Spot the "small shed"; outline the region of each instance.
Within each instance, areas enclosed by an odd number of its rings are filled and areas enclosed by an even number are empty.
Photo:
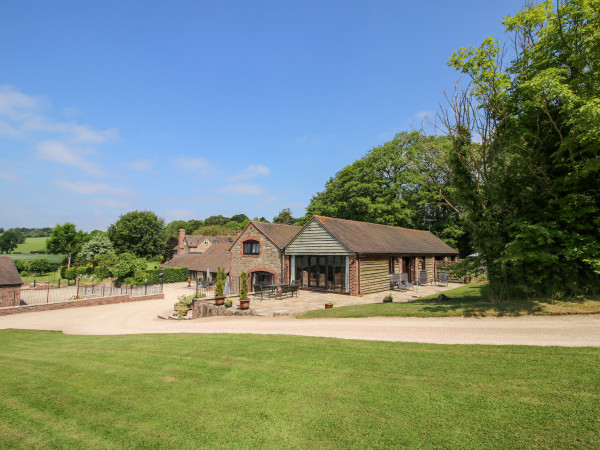
[[[0,259],[0,307],[17,306],[20,304],[20,296],[21,288],[23,283],[21,278],[11,257],[3,256]]]

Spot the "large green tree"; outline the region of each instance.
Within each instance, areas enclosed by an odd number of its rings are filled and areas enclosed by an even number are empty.
[[[280,224],[294,225],[298,219],[297,219],[292,216],[291,209],[289,208],[285,208],[281,211],[280,211],[278,215],[273,218],[273,223]]]
[[[3,233],[0,237],[0,252],[5,253],[10,253],[15,250],[18,245],[25,242],[25,235],[14,229],[9,229]]]
[[[62,225],[56,225],[52,230],[49,238],[46,242],[46,251],[49,253],[60,254],[64,254],[67,259],[67,266],[69,269],[73,257],[75,256],[86,239],[86,234],[82,231],[77,231],[75,225],[71,223],[66,223]]]
[[[423,174],[442,180],[446,175],[442,169],[431,170],[430,155],[435,153],[432,149],[442,153],[447,152],[451,144],[450,140],[442,137],[426,136],[418,132],[403,132],[397,134],[393,140],[372,149],[362,158],[345,167],[326,183],[325,190],[315,195],[307,208],[307,218],[315,214],[346,219],[419,229],[429,229],[454,248],[461,248],[461,253],[469,252],[468,240],[459,214],[451,207],[433,190],[422,188]]]
[[[123,215],[113,224],[108,227],[107,234],[113,246],[118,253],[130,252],[138,257],[152,257],[162,254],[166,242],[165,225],[164,220],[151,211],[133,211]]]
[[[78,262],[84,264],[97,262],[96,261],[97,256],[104,254],[112,250],[113,247],[111,242],[105,233],[97,232],[90,240],[83,244],[78,254]]]
[[[451,174],[449,181],[452,191],[440,190],[450,204],[461,213],[472,227],[475,245],[487,266],[491,285],[497,296],[544,295],[570,295],[600,290],[600,92],[600,3],[596,0],[567,0],[554,6],[551,1],[533,5],[504,20],[508,32],[513,32],[514,54],[508,63],[503,65],[501,44],[492,38],[486,39],[481,46],[455,51],[448,63],[466,75],[470,83],[465,89],[449,97],[449,107],[441,116],[453,140],[452,150],[446,155],[440,155]]]

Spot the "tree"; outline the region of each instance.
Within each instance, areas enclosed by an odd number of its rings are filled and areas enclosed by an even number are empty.
[[[167,261],[173,258],[174,251],[173,249],[178,245],[178,238],[173,236],[171,236],[167,239],[166,244],[163,253],[162,257],[163,261]]]
[[[290,208],[286,208],[281,211],[280,211],[278,215],[273,218],[273,223],[281,224],[294,225],[297,220],[292,215]]]
[[[39,259],[35,259],[30,263],[29,268],[29,270],[38,274],[39,275],[48,272],[53,269],[48,259],[44,258],[37,258]]]
[[[130,252],[139,257],[151,257],[156,256],[162,253],[166,241],[164,220],[151,211],[133,211],[123,215],[113,224],[108,227],[107,234],[115,249],[119,253]]]
[[[66,223],[62,225],[57,225],[52,229],[50,237],[46,242],[46,248],[48,253],[60,254],[64,254],[67,259],[67,267],[70,268],[71,261],[78,251],[85,239],[85,234],[81,231],[77,231],[75,225],[71,223]]]
[[[451,246],[460,249],[461,255],[470,253],[469,241],[458,213],[446,204],[433,190],[425,189],[422,184],[429,176],[441,181],[447,176],[442,169],[434,173],[430,171],[429,151],[432,147],[443,153],[450,148],[451,141],[443,137],[426,136],[417,132],[403,132],[397,134],[394,139],[370,150],[364,157],[345,167],[326,183],[325,190],[313,196],[307,210],[307,216],[295,224],[303,225],[313,214],[417,229],[429,229]]]
[[[195,230],[193,234],[198,235],[209,236],[226,235],[232,233],[232,229],[224,225],[204,225]]]
[[[249,217],[244,214],[237,214],[233,216],[232,216],[230,220],[235,222],[242,223],[247,220],[249,221]]]
[[[500,43],[488,37],[480,47],[458,49],[450,58],[449,64],[466,75],[471,82],[449,98],[449,110],[441,112],[441,119],[452,139],[453,146],[442,162],[450,171],[449,183],[453,191],[443,193],[447,202],[466,219],[472,229],[474,245],[487,266],[490,285],[497,297],[572,295],[600,291],[600,192],[598,188],[600,171],[600,2],[588,0],[567,0],[552,8],[551,1],[533,5],[504,20],[507,30],[514,35],[514,57],[508,64],[502,63]]]
[[[142,270],[146,268],[146,262],[144,259],[136,257],[133,253],[125,252],[118,256],[118,261],[111,269],[112,274],[121,280],[128,277],[133,275],[137,270]]]
[[[10,253],[15,250],[17,246],[25,241],[25,236],[21,233],[13,229],[9,229],[3,233],[0,237],[0,252],[5,253]]]
[[[106,235],[103,233],[101,234],[97,234],[84,244],[82,246],[78,254],[78,258],[83,264],[92,263],[96,262],[96,257],[99,255],[105,254],[113,249],[112,243]]]
[[[208,226],[209,225],[224,225],[231,220],[231,219],[221,215],[217,215],[215,216],[211,216],[205,219],[204,221],[204,225]]]

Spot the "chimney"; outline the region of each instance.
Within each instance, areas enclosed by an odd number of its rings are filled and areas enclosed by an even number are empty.
[[[242,230],[238,229],[236,229],[236,238],[240,236],[242,232]]]
[[[185,229],[179,229],[178,240],[177,255],[181,255],[184,254],[184,243],[185,233]]]

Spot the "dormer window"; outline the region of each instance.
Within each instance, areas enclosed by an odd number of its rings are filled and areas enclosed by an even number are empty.
[[[259,255],[260,253],[260,243],[257,241],[252,240],[248,240],[243,243],[243,254],[246,255]]]

